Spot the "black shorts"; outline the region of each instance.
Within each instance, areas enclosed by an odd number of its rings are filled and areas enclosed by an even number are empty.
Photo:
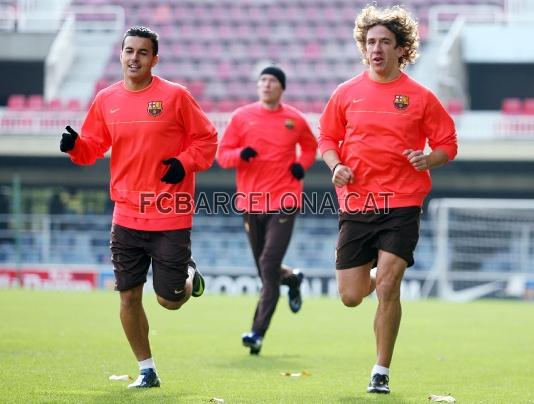
[[[336,250],[336,269],[341,270],[361,266],[370,262],[376,263],[378,256],[378,250],[383,250],[394,254],[404,259],[410,268],[414,263],[413,254],[418,241],[421,211],[420,207],[391,208],[388,213],[357,213],[353,214],[343,213],[339,215],[339,235]]]
[[[191,257],[191,229],[184,229],[169,231],[145,231],[130,229],[113,223],[111,231],[111,239],[110,243],[116,283],[116,290],[125,291],[145,283],[150,264],[152,264],[153,280],[154,289],[157,295],[171,301],[180,301],[185,295],[185,283],[188,277],[188,264]]]

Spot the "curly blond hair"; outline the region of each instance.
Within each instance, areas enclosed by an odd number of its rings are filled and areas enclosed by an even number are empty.
[[[414,63],[418,56],[417,51],[419,44],[418,24],[414,18],[403,8],[399,6],[394,6],[390,8],[380,9],[373,5],[369,5],[360,12],[355,21],[353,36],[362,54],[362,62],[367,65],[369,62],[365,56],[367,34],[369,29],[375,26],[380,25],[384,26],[394,34],[396,39],[396,45],[406,49],[405,53],[399,58],[399,64],[401,69],[405,67],[408,63]]]

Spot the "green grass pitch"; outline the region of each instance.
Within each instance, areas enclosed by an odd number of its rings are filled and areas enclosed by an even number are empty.
[[[182,310],[171,312],[158,306],[153,294],[145,294],[145,305],[150,321],[152,350],[162,382],[161,389],[126,390],[126,382],[108,381],[111,374],[137,376],[137,365],[123,334],[118,317],[118,295],[112,292],[93,292],[87,293],[2,290],[0,294],[0,402],[5,403],[122,403],[145,402],[170,403],[209,403],[211,398],[221,398],[228,403],[425,403],[430,394],[451,394],[460,403],[534,403],[534,305],[530,303],[502,301],[480,301],[464,304],[454,304],[435,301],[403,302],[403,319],[392,366],[389,397],[366,394],[370,369],[374,362],[374,337],[371,329],[377,300],[369,299],[356,309],[347,309],[336,299],[316,298],[305,300],[302,311],[297,316],[290,312],[285,298],[281,299],[260,356],[250,356],[240,341],[241,332],[248,331],[256,298],[207,295],[190,301]],[[287,377],[280,372],[310,372],[309,376]]]

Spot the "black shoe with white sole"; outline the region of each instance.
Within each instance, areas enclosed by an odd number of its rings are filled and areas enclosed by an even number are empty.
[[[389,381],[389,376],[375,373],[372,377],[366,392],[370,393],[389,394],[390,390],[388,385]]]

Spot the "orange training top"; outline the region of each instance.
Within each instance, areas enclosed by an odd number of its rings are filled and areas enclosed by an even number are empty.
[[[307,170],[316,160],[317,142],[303,114],[295,108],[286,104],[281,104],[279,108],[273,111],[262,107],[259,101],[237,109],[233,114],[221,140],[217,155],[217,161],[224,168],[237,167],[237,192],[236,205],[239,210],[255,213],[264,213],[285,208],[296,208],[301,206],[303,181],[295,179],[290,171],[291,164],[298,162]],[[241,150],[247,146],[251,147],[259,154],[246,162],[240,158]],[[300,145],[300,155],[297,155],[296,145]]]
[[[69,153],[73,162],[81,165],[92,164],[99,158],[103,158],[107,150],[112,147],[110,166],[111,177],[110,184],[111,199],[115,202],[113,222],[132,229],[157,231],[188,228],[192,227],[193,202],[195,183],[195,172],[208,169],[213,163],[217,146],[217,134],[214,127],[185,87],[154,76],[150,85],[141,91],[130,91],[125,88],[122,81],[109,86],[98,93],[88,112],[73,150]],[[187,174],[179,184],[166,184],[159,180],[170,168],[161,162],[172,157],[180,160]]]
[[[452,161],[457,152],[457,142],[454,122],[433,93],[403,73],[393,82],[381,83],[371,80],[366,71],[340,85],[334,92],[321,116],[319,146],[322,155],[328,150],[336,150],[342,163],[353,170],[354,182],[336,190],[341,211],[350,212],[380,208],[389,208],[413,206],[421,206],[431,187],[431,180],[428,170],[418,173],[402,153],[405,149],[424,150],[427,141],[432,150],[438,149],[444,151]]]

